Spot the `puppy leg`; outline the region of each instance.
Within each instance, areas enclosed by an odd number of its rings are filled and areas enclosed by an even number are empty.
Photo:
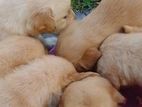
[[[99,58],[100,58],[101,54],[101,53],[97,48],[93,47],[94,48],[89,48],[84,54],[77,64],[76,65],[77,72],[78,70],[79,72],[91,70],[96,63]]]
[[[142,27],[134,26],[125,25],[124,27],[123,25],[123,29],[124,33],[129,33],[138,32],[142,32]]]

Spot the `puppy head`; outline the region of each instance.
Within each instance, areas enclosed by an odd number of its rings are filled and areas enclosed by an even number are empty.
[[[60,0],[60,2],[57,0],[52,0],[54,1],[51,5],[51,7],[53,11],[55,23],[56,28],[56,32],[59,33],[73,21],[75,17],[75,15],[71,8],[71,0]]]
[[[54,32],[59,33],[63,30],[65,29],[63,28],[65,28],[69,25],[70,25],[71,22],[75,19],[75,15],[72,9],[69,9],[67,13],[62,16],[64,17],[61,17],[61,18],[57,20],[55,24],[56,24],[56,31]]]
[[[48,1],[47,0],[39,1],[35,0],[34,3],[31,3],[32,7],[31,5],[30,13],[29,13],[31,17],[30,18],[27,22],[26,26],[28,30],[30,36],[31,35],[38,35],[40,33],[53,32],[57,31],[58,33],[62,30],[68,25],[69,25],[74,18],[74,14],[71,8],[71,4],[70,0],[61,0],[60,3],[56,0]]]
[[[27,25],[28,33],[30,36],[34,36],[39,34],[40,33],[50,32],[54,32],[56,27],[55,28],[55,23],[52,9],[51,8],[47,8],[46,11],[41,10],[38,12],[37,12],[31,16],[31,20],[29,21]]]

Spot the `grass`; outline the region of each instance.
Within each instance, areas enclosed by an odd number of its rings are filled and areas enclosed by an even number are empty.
[[[79,12],[83,13],[87,11],[89,11],[96,7],[97,7],[97,6],[101,0],[72,0],[72,3],[73,9],[75,12]]]

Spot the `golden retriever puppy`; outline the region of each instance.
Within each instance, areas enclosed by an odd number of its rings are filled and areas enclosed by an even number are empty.
[[[77,73],[73,65],[69,62],[68,61],[58,57],[54,56],[51,56],[47,55],[49,56],[44,56],[31,62],[27,65],[24,65],[19,67],[10,74],[5,77],[6,78],[0,79],[0,107],[57,107],[61,93],[62,93],[62,89],[71,82],[80,79],[84,78],[87,76],[92,75],[91,73],[87,73],[81,74]]]
[[[100,49],[102,53],[102,57],[99,59],[97,67],[98,69],[97,71],[103,76],[110,80],[116,88],[119,88],[121,86],[137,85],[142,86],[142,33],[132,33],[128,34],[115,34],[111,36],[107,39],[105,40]]]
[[[51,32],[58,31],[58,32],[65,28],[70,22],[73,18],[74,16],[71,7],[71,0],[59,0],[61,1],[55,0],[26,0],[28,1],[22,0],[10,0],[4,1],[6,0],[0,0],[0,8],[1,6],[0,13],[0,30],[1,34],[0,38],[4,38],[5,36],[16,35],[27,35],[34,36],[40,34],[38,33]]]
[[[119,107],[119,103],[120,104],[124,103],[125,99],[109,82],[109,81],[97,75],[96,76],[92,76],[85,78],[82,80],[71,83],[65,90],[61,99],[60,106],[61,107]]]
[[[138,26],[142,26],[142,1],[140,0],[102,0],[97,8],[94,10],[86,17],[81,21],[77,21],[73,23],[65,30],[60,34],[59,39],[57,45],[57,55],[64,57],[71,61],[74,65],[79,65],[86,69],[86,68],[90,69],[91,68],[82,63],[82,65],[78,64],[79,61],[82,60],[83,56],[84,55],[86,51],[90,50],[92,51],[87,53],[93,53],[95,54],[91,54],[89,58],[93,55],[94,59],[94,61],[97,61],[101,54],[98,51],[98,49],[103,41],[109,36],[117,32],[121,32],[123,26],[125,25]],[[89,48],[94,48],[93,51]],[[96,59],[95,60],[95,56],[97,55]],[[89,59],[88,64],[91,60]]]
[[[43,56],[45,53],[45,51],[43,45],[37,40],[36,39],[24,36],[12,36],[5,39],[0,42],[0,77],[1,77],[11,72],[11,69],[16,68],[14,67],[18,66],[22,64],[25,64],[31,60],[32,60],[39,57]]]

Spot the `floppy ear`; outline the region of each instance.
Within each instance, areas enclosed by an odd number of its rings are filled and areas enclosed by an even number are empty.
[[[54,32],[56,28],[55,23],[54,17],[52,11],[52,9],[51,8],[47,8],[46,11],[41,9],[41,10],[34,13],[33,14],[30,21],[28,23],[28,28],[30,32],[31,35],[40,34],[38,33],[50,32],[48,33],[53,32]]]
[[[99,58],[100,58],[101,54],[101,53],[97,48],[93,47],[94,48],[90,48],[86,51],[85,52],[81,59],[79,61],[76,65],[77,72],[78,70],[79,72],[91,70],[94,66]]]

